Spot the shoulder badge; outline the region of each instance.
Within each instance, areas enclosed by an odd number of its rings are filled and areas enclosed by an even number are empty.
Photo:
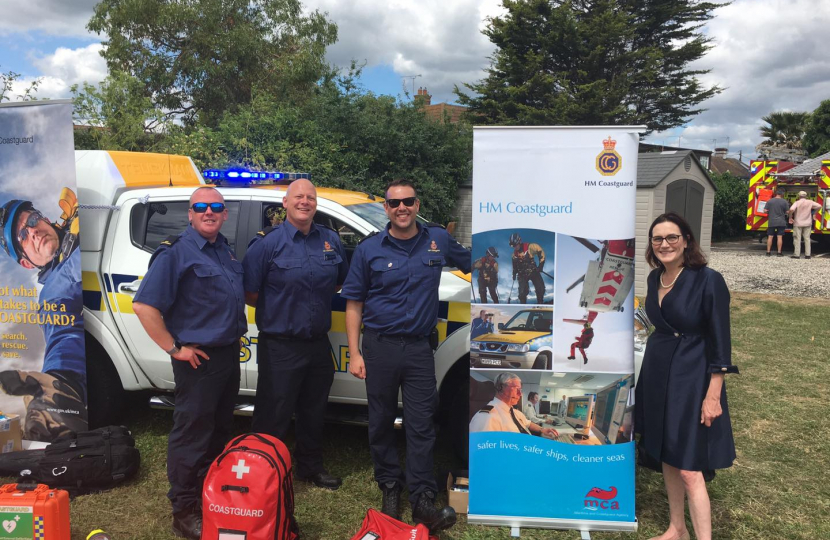
[[[374,231],[368,235],[358,242],[358,245],[368,239],[378,234],[378,231]]]
[[[266,236],[274,230],[275,230],[275,226],[269,226],[256,233],[256,235],[260,237],[264,237]]]
[[[487,405],[483,407],[477,412],[490,413],[494,408],[494,406],[492,405]]]
[[[328,224],[322,223],[317,223],[315,222],[316,225],[323,227],[337,234],[339,234],[337,230],[335,228]]]
[[[440,228],[445,229],[445,226],[435,222],[428,222],[424,224],[424,225],[428,227],[436,227]]]
[[[178,235],[173,235],[169,236],[164,240],[160,243],[160,247],[162,246],[171,247],[180,239],[181,235],[177,234]]]

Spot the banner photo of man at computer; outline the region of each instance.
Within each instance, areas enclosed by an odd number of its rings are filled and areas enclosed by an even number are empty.
[[[635,449],[632,436],[634,366],[633,299],[636,180],[639,127],[608,127],[492,128],[474,128],[472,252],[480,258],[481,281],[471,304],[470,447],[469,523],[560,529],[637,531],[635,501]],[[511,471],[511,496],[504,495],[504,471]],[[540,479],[550,479],[554,488],[540,492]]]

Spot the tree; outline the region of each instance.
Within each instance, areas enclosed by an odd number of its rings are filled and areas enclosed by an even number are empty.
[[[806,156],[802,146],[802,140],[810,114],[803,112],[794,112],[780,111],[771,113],[761,119],[767,124],[760,128],[760,134],[766,138],[755,148],[760,155],[768,159],[776,159],[796,161],[803,161]]]
[[[802,141],[804,149],[811,157],[815,157],[825,153],[830,152],[830,100],[824,100],[820,104],[812,113],[807,123],[804,136]]]
[[[21,80],[21,74],[11,71],[4,73],[0,72],[0,104],[4,101],[10,101],[14,90],[14,85]],[[23,88],[21,93],[16,96],[19,101],[28,101],[36,99],[35,94],[42,78],[37,78]]]
[[[175,128],[166,140],[168,151],[192,156],[200,168],[221,167],[240,164],[261,170],[279,170],[309,172],[316,185],[355,190],[381,196],[388,181],[398,177],[407,177],[416,183],[422,202],[422,214],[442,224],[450,220],[459,183],[469,178],[471,170],[472,136],[469,124],[443,124],[428,119],[418,104],[397,102],[395,98],[362,92],[354,77],[348,75],[322,82],[304,104],[296,105],[282,103],[266,92],[257,92],[249,106],[225,115],[216,127],[198,126],[192,129]]]
[[[737,178],[727,172],[722,174],[709,173],[716,187],[714,204],[712,234],[715,241],[738,237],[744,234],[746,221],[746,208],[748,192],[748,183],[744,180]]]
[[[249,103],[256,88],[262,88],[283,100],[303,100],[314,84],[330,70],[324,59],[326,47],[336,41],[336,26],[317,10],[304,15],[299,0],[101,0],[87,26],[90,31],[107,35],[102,53],[110,70],[128,73],[145,84],[144,96],[152,99],[154,106],[190,125],[198,122],[214,127],[225,111],[233,111]]]
[[[141,151],[152,151],[157,143],[166,125],[170,123],[168,116],[154,105],[149,97],[144,95],[144,86],[142,82],[124,72],[115,71],[110,73],[98,87],[85,83],[81,87],[73,84],[72,89],[75,121],[80,125],[86,127],[76,131],[75,145],[77,149],[95,149]]]
[[[702,57],[710,47],[710,39],[699,31],[703,23],[712,18],[712,11],[721,5],[697,0],[653,0],[647,3],[636,0],[502,0],[507,14],[489,19],[484,34],[497,46],[485,79],[465,86],[474,93],[469,95],[455,88],[460,103],[468,106],[477,123],[533,125],[577,125],[646,124],[649,130],[662,130],[681,125],[701,110],[698,105],[722,90],[717,86],[703,88],[696,77],[709,71],[688,68],[690,63]]]

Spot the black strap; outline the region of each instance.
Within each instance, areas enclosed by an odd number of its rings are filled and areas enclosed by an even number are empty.
[[[250,492],[249,488],[245,486],[240,486],[225,485],[221,486],[221,492],[230,491],[236,491],[244,494]]]
[[[510,415],[513,421],[519,430],[519,433],[530,434],[530,433],[527,428],[526,428],[520,423],[515,415],[515,411],[514,408],[510,407]]]

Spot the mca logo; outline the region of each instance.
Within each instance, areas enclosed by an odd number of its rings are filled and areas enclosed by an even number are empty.
[[[586,509],[594,511],[599,509],[608,510],[619,510],[619,503],[615,499],[617,495],[617,488],[612,486],[608,491],[597,487],[592,488],[585,496],[584,505]]]
[[[604,176],[613,176],[621,169],[622,159],[620,155],[615,150],[616,141],[609,137],[603,141],[604,150],[596,157],[596,168],[599,173]]]

